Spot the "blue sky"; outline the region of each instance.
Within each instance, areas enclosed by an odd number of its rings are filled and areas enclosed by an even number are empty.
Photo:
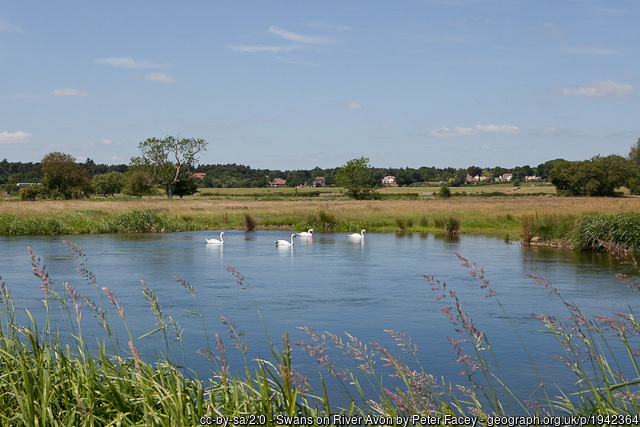
[[[554,0],[526,1],[504,0],[343,1],[126,1],[23,1],[3,2],[0,6],[0,157],[13,161],[39,161],[47,152],[60,151],[99,163],[125,163],[138,154],[137,144],[147,138],[174,135],[203,138],[210,143],[200,163],[241,163],[255,168],[302,169],[337,167],[354,157],[367,156],[376,167],[447,167],[536,165],[550,159],[584,160],[598,154],[626,154],[640,136],[640,25],[640,0]]]

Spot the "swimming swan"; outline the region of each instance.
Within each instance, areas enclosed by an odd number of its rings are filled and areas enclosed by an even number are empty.
[[[360,233],[352,233],[348,235],[348,238],[358,240],[363,240],[364,238],[365,229],[362,229]]]
[[[286,247],[293,246],[293,240],[296,236],[295,234],[291,234],[290,241],[284,240],[277,240],[275,243],[276,246],[282,247]]]
[[[297,233],[297,236],[300,237],[313,237],[313,233],[314,231],[313,229],[309,229],[308,232],[303,232]]]
[[[210,239],[206,239],[207,244],[211,244],[222,245],[224,244],[223,235],[226,233],[222,232],[220,234],[220,239],[216,239],[214,238]]]

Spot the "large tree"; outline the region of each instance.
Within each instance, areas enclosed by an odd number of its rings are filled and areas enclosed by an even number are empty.
[[[150,138],[137,144],[142,156],[130,159],[132,166],[141,167],[149,171],[155,184],[165,187],[168,198],[172,198],[181,179],[185,179],[191,176],[191,168],[195,167],[199,161],[199,153],[206,150],[207,143],[204,139],[194,138],[185,138],[168,136],[164,139]]]
[[[53,152],[46,155],[42,160],[42,171],[44,176],[42,180],[42,184],[52,198],[63,198],[67,199],[87,197],[91,194],[91,179],[89,174],[85,169],[80,169],[71,155],[59,152]]]
[[[336,172],[336,183],[345,189],[346,194],[351,197],[357,199],[370,199],[375,197],[375,185],[372,178],[371,168],[369,165],[369,159],[365,157],[350,160]]]

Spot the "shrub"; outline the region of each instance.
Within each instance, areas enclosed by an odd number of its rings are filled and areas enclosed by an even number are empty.
[[[244,215],[243,225],[246,231],[254,231],[255,228],[257,224],[257,219],[249,214],[248,213]]]
[[[437,196],[443,198],[449,198],[452,196],[451,191],[446,184],[442,184],[439,189],[437,193]]]
[[[38,188],[35,186],[26,186],[28,187],[23,187],[20,191],[20,200],[27,201],[33,201],[37,199],[39,192]]]

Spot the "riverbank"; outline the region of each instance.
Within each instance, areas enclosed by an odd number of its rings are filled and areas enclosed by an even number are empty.
[[[572,239],[571,234],[582,219],[640,211],[640,198],[629,197],[611,198],[575,198],[555,197],[485,198],[465,197],[445,199],[413,200],[375,200],[371,201],[304,199],[294,200],[203,200],[195,197],[190,199],[168,199],[151,198],[131,200],[111,200],[99,199],[64,201],[41,201],[31,202],[7,201],[0,203],[0,235],[50,235],[100,233],[168,232],[196,230],[249,229],[280,229],[303,230],[310,228],[324,232],[348,232],[364,228],[369,232],[446,232],[445,227],[453,221],[461,233],[494,236],[510,240],[547,242]]]

